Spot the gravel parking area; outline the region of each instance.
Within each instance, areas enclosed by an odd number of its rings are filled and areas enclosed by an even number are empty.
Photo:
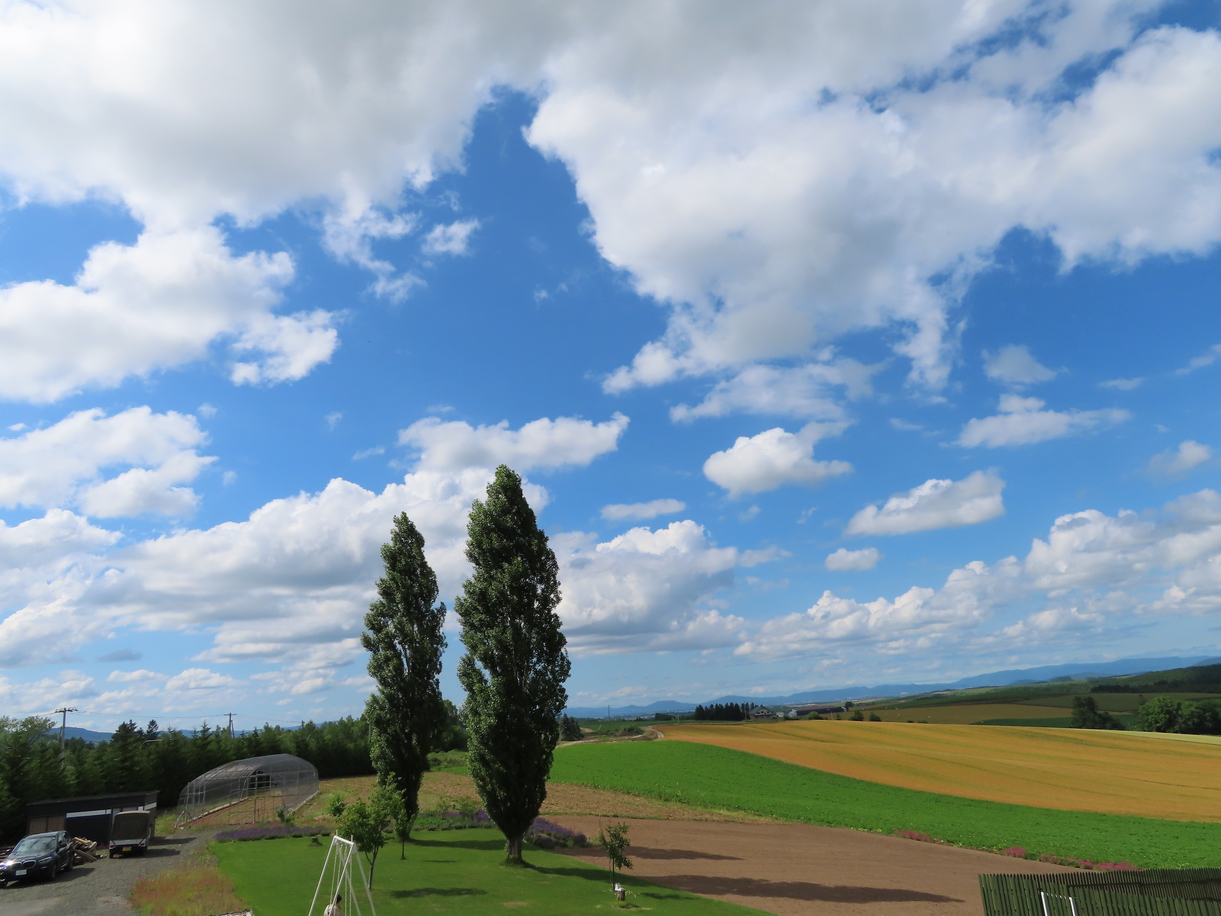
[[[131,916],[137,912],[127,902],[128,890],[137,878],[158,872],[184,861],[184,857],[194,850],[203,848],[212,836],[212,831],[157,839],[144,857],[129,856],[110,859],[104,856],[95,863],[75,866],[69,873],[62,874],[53,881],[39,880],[33,882],[11,884],[0,890],[0,915],[5,916]]]

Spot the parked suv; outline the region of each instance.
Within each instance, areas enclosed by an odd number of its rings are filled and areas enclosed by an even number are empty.
[[[0,883],[43,876],[53,880],[59,872],[71,870],[74,858],[73,841],[65,831],[26,835],[0,864]]]

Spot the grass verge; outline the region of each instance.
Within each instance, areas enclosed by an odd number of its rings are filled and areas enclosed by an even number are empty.
[[[129,897],[131,904],[145,916],[208,916],[219,913],[230,913],[244,910],[248,907],[236,894],[232,880],[212,863],[202,861],[138,879],[133,885]]]
[[[527,849],[525,856],[530,868],[504,868],[503,838],[486,830],[463,830],[429,834],[406,845],[406,859],[400,859],[397,844],[385,846],[378,858],[374,876],[373,900],[379,916],[422,913],[503,914],[506,909],[520,908],[542,916],[589,913],[616,907],[605,870],[562,855]],[[239,893],[259,916],[299,916],[307,911],[326,857],[327,844],[313,845],[307,839],[286,839],[273,842],[219,844],[212,847],[222,870],[231,878]],[[629,889],[628,903],[662,916],[758,916],[760,911],[652,885],[629,875],[619,879]]]
[[[557,751],[551,776],[556,782],[576,783],[708,807],[725,808],[814,824],[846,827],[885,833],[911,831],[962,846],[998,851],[1017,846],[1034,853],[1097,861],[1127,861],[1142,867],[1209,867],[1221,865],[1221,824],[1159,820],[1139,817],[1055,810],[956,797],[884,785],[831,774],[738,751],[678,741],[568,746]]]

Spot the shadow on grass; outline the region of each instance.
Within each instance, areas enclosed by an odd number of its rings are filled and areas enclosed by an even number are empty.
[[[427,887],[408,890],[394,890],[389,892],[389,896],[398,899],[415,899],[433,896],[444,897],[462,897],[487,895],[487,891],[477,888],[431,888]]]
[[[580,878],[584,880],[610,884],[610,874],[607,870],[588,867],[581,868],[575,867],[555,867],[535,866],[535,870],[541,874],[565,877]],[[627,876],[620,874],[617,880],[629,885],[634,885],[635,881]]]
[[[673,888],[691,893],[709,896],[737,895],[749,897],[782,898],[814,902],[858,904],[879,903],[948,903],[963,902],[959,898],[904,889],[841,885],[824,885],[810,882],[792,881],[782,882],[750,877],[717,877],[697,875],[669,875],[654,878]]]
[[[495,851],[504,849],[505,841],[501,836],[491,839],[467,839],[438,841],[440,840],[413,839],[412,844],[417,847],[450,849],[457,848],[473,850]]]

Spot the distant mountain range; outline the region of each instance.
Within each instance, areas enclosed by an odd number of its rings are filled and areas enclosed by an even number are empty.
[[[108,741],[111,737],[111,733],[95,731],[78,727],[69,726],[64,730],[65,738],[78,738],[82,739],[88,743],[96,743],[100,741]],[[55,727],[48,733],[58,740],[59,728]]]
[[[813,688],[785,696],[752,696],[728,695],[701,701],[700,706],[715,703],[753,703],[768,706],[789,706],[803,703],[854,700],[924,693],[941,690],[1011,686],[1060,679],[1076,679],[1130,675],[1221,662],[1215,657],[1165,657],[1161,658],[1129,658],[1109,662],[1064,664],[992,672],[943,683],[907,684],[887,684],[872,686],[846,686]],[[614,718],[631,718],[658,713],[679,713],[693,711],[697,703],[661,699],[647,705],[609,706],[609,715]],[[608,716],[608,706],[568,707],[567,714],[580,718],[604,718]]]

